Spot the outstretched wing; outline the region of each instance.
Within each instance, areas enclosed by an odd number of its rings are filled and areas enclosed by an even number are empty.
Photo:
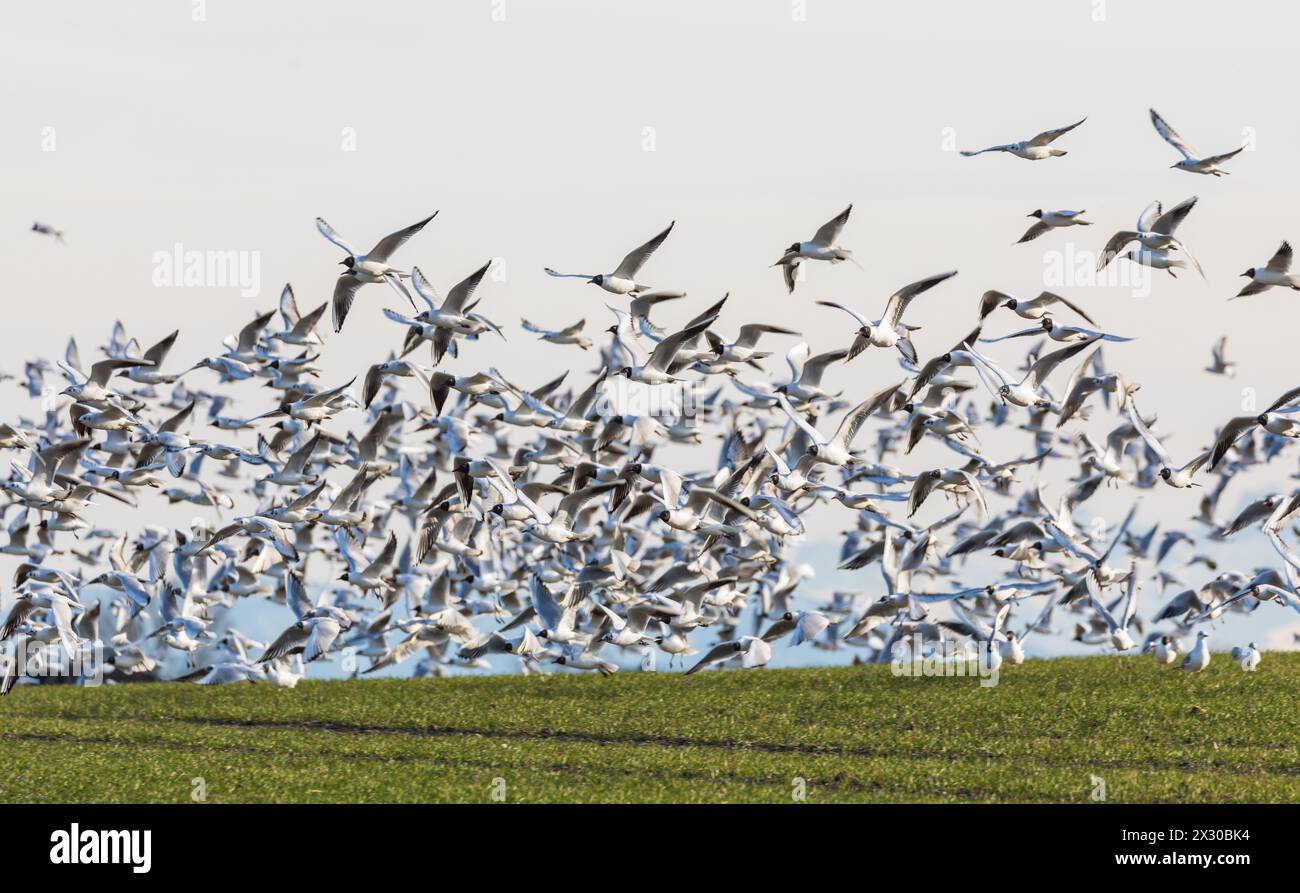
[[[384,263],[399,248],[433,219],[437,216],[437,210],[435,212],[419,222],[393,233],[381,239],[367,255],[367,259]]]
[[[449,292],[441,308],[442,312],[450,314],[461,314],[493,262],[489,260],[481,268],[453,287]]]
[[[1152,108],[1149,113],[1153,125],[1160,136],[1183,155],[1184,159],[1192,159],[1194,155],[1193,151],[1173,128]]]
[[[627,255],[614,272],[614,277],[629,279],[633,279],[645,263],[667,237],[675,225],[673,220],[666,229]]]
[[[823,225],[816,232],[812,241],[822,245],[830,246],[836,243],[848,219],[853,206],[850,204],[847,208],[834,218]]]
[[[326,238],[350,256],[354,256],[357,254],[328,223],[322,217],[316,217],[316,226],[319,232]]]
[[[1086,117],[1068,126],[1041,132],[1028,141],[1030,146],[1037,147],[1046,146],[1064,134],[1076,128],[1086,121]]]
[[[1151,226],[1153,232],[1172,235],[1199,200],[1194,196],[1176,205],[1168,211],[1158,216]]]
[[[938,284],[956,275],[957,271],[953,270],[931,276],[905,286],[893,294],[887,303],[883,319],[890,327],[896,329],[906,308],[914,298]]]
[[[1291,265],[1293,252],[1289,242],[1284,241],[1266,265],[1267,270],[1274,273],[1284,273],[1288,271]]]

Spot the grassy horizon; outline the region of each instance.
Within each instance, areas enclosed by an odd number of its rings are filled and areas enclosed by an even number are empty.
[[[1143,658],[1096,657],[1037,660],[1003,671],[997,687],[980,687],[977,678],[895,678],[888,667],[846,667],[666,674],[509,676],[302,682],[292,691],[257,685],[22,686],[0,702],[0,800],[51,802],[189,802],[200,778],[207,802],[377,802],[400,801],[509,802],[790,802],[801,778],[807,802],[1048,801],[1090,803],[1096,777],[1105,781],[1107,801],[1300,801],[1300,713],[1293,708],[1300,675],[1300,653],[1268,653],[1256,674],[1243,673],[1222,653],[1205,672],[1191,677]]]

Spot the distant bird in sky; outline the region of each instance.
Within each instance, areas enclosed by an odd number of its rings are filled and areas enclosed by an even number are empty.
[[[849,218],[853,205],[849,204],[842,212],[819,228],[810,240],[792,243],[774,265],[782,267],[783,278],[789,294],[794,293],[801,265],[805,260],[821,260],[835,264],[845,260],[853,261],[852,251],[842,248],[837,242]]]
[[[1084,220],[1081,216],[1086,210],[1049,210],[1037,209],[1026,216],[1037,219],[1036,223],[1030,226],[1018,241],[1018,244],[1033,240],[1055,228],[1080,225],[1085,226],[1092,225],[1091,221]]]
[[[64,232],[46,223],[36,222],[31,225],[31,230],[40,234],[52,236],[59,244],[65,244],[64,236]]]
[[[992,146],[978,150],[963,150],[959,153],[966,158],[989,152],[1005,152],[1027,160],[1039,160],[1067,155],[1067,151],[1050,145],[1058,138],[1078,127],[1088,119],[1084,118],[1070,125],[1042,132],[1031,138],[1017,142]]]
[[[584,274],[560,273],[548,267],[544,271],[551,276],[561,278],[580,278],[597,285],[609,292],[621,295],[635,295],[649,290],[650,286],[638,283],[636,279],[641,269],[672,231],[675,225],[674,220],[661,232],[644,244],[629,253],[612,273]]]

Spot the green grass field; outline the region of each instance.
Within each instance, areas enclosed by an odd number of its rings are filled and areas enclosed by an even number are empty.
[[[1035,661],[1002,674],[1000,686],[981,689],[975,679],[893,677],[888,667],[656,674],[307,682],[283,692],[264,685],[209,687],[181,684],[20,687],[0,702],[0,800],[11,801],[188,802],[200,777],[209,802],[444,801],[490,802],[499,778],[508,802],[579,801],[791,802],[796,777],[806,780],[806,801],[1089,801],[1092,775],[1104,779],[1110,801],[1300,801],[1300,654],[1267,654],[1258,674],[1243,674],[1222,654],[1197,678],[1155,666],[1149,658],[1128,662],[1112,657]]]

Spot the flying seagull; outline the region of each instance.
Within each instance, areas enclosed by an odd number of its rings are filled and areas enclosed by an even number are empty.
[[[364,284],[376,283],[409,277],[410,273],[388,264],[390,256],[438,215],[436,211],[423,220],[390,234],[382,239],[366,254],[357,254],[322,217],[316,217],[317,230],[327,239],[346,252],[347,256],[339,263],[347,268],[337,280],[332,299],[333,320],[335,332],[340,331],[349,312],[358,289]]]

